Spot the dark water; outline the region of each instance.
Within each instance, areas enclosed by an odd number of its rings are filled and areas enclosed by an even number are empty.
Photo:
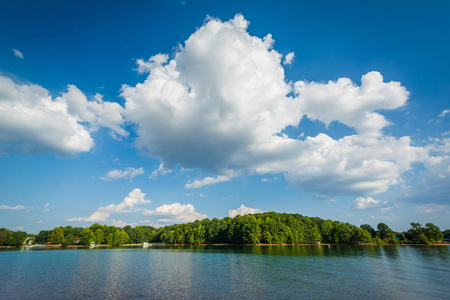
[[[0,299],[7,299],[224,299],[296,299],[300,298],[315,299],[450,299],[450,248],[446,246],[330,246],[285,246],[249,247],[189,246],[140,249],[136,248],[59,250],[0,251]]]

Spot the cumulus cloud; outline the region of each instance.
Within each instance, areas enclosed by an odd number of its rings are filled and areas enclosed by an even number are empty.
[[[109,222],[109,218],[112,213],[129,213],[141,210],[135,206],[139,205],[152,203],[150,200],[145,199],[146,194],[141,192],[141,190],[136,188],[128,194],[121,203],[117,204],[111,204],[107,206],[103,207],[99,207],[91,216],[85,217],[70,218],[65,220],[71,222]]]
[[[140,221],[139,223],[147,225],[147,226],[151,226],[157,228],[161,227],[161,224],[155,223],[149,220],[142,220],[144,221]]]
[[[288,65],[292,64],[293,61],[295,56],[294,52],[291,52],[287,54],[284,59],[283,63],[284,65]]]
[[[16,230],[21,230],[25,229],[21,226],[16,226],[18,227],[14,227],[11,229]]]
[[[24,57],[21,51],[20,51],[16,49],[12,49],[15,56],[19,58],[23,59]]]
[[[163,219],[159,219],[158,222],[166,222],[164,223],[173,222],[192,222],[196,220],[200,220],[208,217],[206,214],[201,214],[195,211],[195,207],[191,204],[187,204],[183,205],[179,203],[174,203],[172,204],[166,204],[158,207],[154,210],[145,210],[142,214],[146,216],[169,216],[170,218]]]
[[[87,217],[82,217],[72,218],[66,219],[66,221],[71,222],[107,222],[110,215],[110,213],[109,212],[101,211],[96,211],[91,215]]]
[[[429,143],[427,147],[431,154],[424,162],[424,169],[417,173],[414,179],[408,181],[403,190],[404,194],[403,199],[413,202],[419,202],[423,203],[429,201],[431,198],[434,203],[442,204],[448,202],[448,196],[450,193],[450,138],[444,138],[440,139],[430,139]]]
[[[380,110],[391,110],[404,106],[409,96],[409,92],[398,82],[392,82],[384,83],[382,75],[378,72],[374,71],[362,76],[361,82],[361,86],[357,86],[349,78],[340,78],[335,82],[330,80],[327,84],[320,83],[299,81],[295,83],[295,91],[298,95],[302,112],[309,118],[313,120],[319,120],[323,122],[328,126],[331,122],[336,121],[356,129],[359,133],[358,140],[361,144],[378,143],[378,138],[382,136],[381,128],[382,129],[391,123],[383,116],[375,111]]]
[[[141,190],[137,188],[132,191],[129,194],[122,202],[116,205],[112,204],[109,205],[105,207],[101,207],[97,209],[100,211],[114,213],[128,213],[136,210],[136,206],[142,204],[147,204],[151,203],[151,201],[147,199],[145,199],[146,194],[141,191]]]
[[[122,220],[112,220],[112,225],[116,227],[120,227],[122,228],[128,225],[132,227],[135,227],[137,224],[133,222],[129,223],[130,222],[126,222]]]
[[[164,217],[157,220],[157,222],[172,223],[180,223],[191,222],[207,218],[207,215],[196,212],[194,206],[190,204],[183,205],[179,203],[166,204],[158,207],[153,210],[138,207],[143,204],[150,204],[151,200],[145,199],[146,194],[139,189],[134,189],[120,204],[111,204],[103,207],[99,207],[93,214],[87,217],[82,217],[66,219],[66,221],[73,222],[107,222],[120,227],[127,226],[125,225],[135,226],[137,223],[127,223],[121,220],[115,220],[109,217],[113,214],[134,213],[138,213],[145,216],[155,216]]]
[[[233,218],[238,215],[255,214],[264,212],[260,210],[259,209],[247,207],[243,205],[240,206],[240,207],[235,210],[229,210],[228,215],[229,217]]]
[[[346,77],[324,83],[300,81],[289,84],[285,79],[282,61],[283,56],[274,49],[274,41],[270,34],[263,38],[252,36],[247,32],[248,22],[239,14],[227,22],[211,18],[185,41],[171,57],[166,54],[157,54],[146,61],[138,59],[138,73],[149,73],[144,82],[133,86],[123,85],[121,94],[125,99],[125,113],[128,121],[137,125],[137,146],[152,156],[162,160],[171,170],[176,164],[184,168],[199,168],[217,177],[210,176],[187,183],[185,188],[196,188],[213,183],[231,180],[230,173],[234,176],[246,174],[273,174],[282,173],[288,181],[298,188],[322,194],[365,196],[384,192],[400,182],[403,173],[410,170],[413,163],[426,161],[430,149],[411,146],[411,139],[407,137],[396,138],[384,135],[383,129],[392,123],[383,116],[380,111],[397,109],[405,105],[410,93],[398,82],[385,82],[380,72],[370,72],[362,76],[360,86]],[[313,136],[288,137],[283,131],[289,126],[302,128],[301,120],[305,117],[322,122],[327,126],[334,122],[339,122],[356,130],[357,134],[336,140],[324,133]]]
[[[300,119],[298,106],[293,99],[286,97],[291,88],[284,80],[284,70],[280,63],[282,55],[272,49],[270,38],[262,39],[249,35],[246,30],[249,23],[240,14],[227,23],[212,18],[188,39],[171,60],[160,54],[151,58],[148,63],[139,63],[139,70],[149,72],[147,79],[134,87],[123,85],[121,94],[126,100],[125,108],[127,120],[139,125],[137,143],[138,147],[145,149],[153,156],[160,157],[169,168],[177,164],[187,168],[200,168],[223,175],[228,170],[245,167],[250,148],[265,141],[269,142],[271,137],[290,125],[296,126]]]
[[[200,180],[195,180],[191,183],[189,183],[185,184],[185,188],[190,189],[196,188],[200,188],[206,185],[229,181],[231,180],[231,177],[227,176],[219,176],[215,178],[211,177],[206,177]]]
[[[363,198],[365,197],[357,197],[353,202],[356,209],[361,210],[369,209],[374,208],[378,208],[382,211],[386,211],[390,209],[390,207],[386,201],[382,201],[376,200],[371,197]]]
[[[123,136],[127,136],[128,134],[121,126],[123,123],[123,117],[124,109],[118,103],[112,102],[107,102],[103,101],[103,96],[99,94],[96,94],[93,101],[89,101],[83,93],[74,85],[68,85],[68,92],[57,98],[56,101],[67,103],[67,110],[69,114],[77,118],[78,121],[90,123],[91,127],[90,130],[93,131],[98,130],[99,127],[104,127],[109,128],[116,134]]]
[[[159,175],[163,175],[163,176],[167,174],[172,172],[173,171],[165,168],[164,167],[164,163],[161,163],[158,168],[151,173],[150,178],[152,179],[156,179]]]
[[[129,179],[132,181],[134,177],[144,174],[144,168],[142,167],[138,169],[130,167],[127,168],[123,170],[112,170],[108,172],[106,176],[100,177],[101,180],[110,181],[122,178]]]
[[[22,205],[11,206],[5,205],[0,205],[0,210],[22,210],[26,209],[26,207]]]
[[[96,130],[99,126],[109,127],[119,135],[126,135],[120,126],[123,122],[122,114],[123,108],[117,103],[102,102],[100,98],[96,96],[96,101],[88,101],[82,92],[73,85],[69,85],[68,92],[55,99],[50,96],[48,91],[40,86],[32,84],[22,84],[16,83],[8,77],[0,76],[0,155],[15,152],[27,154],[48,153],[53,153],[60,156],[72,156],[78,153],[88,151],[93,147],[94,142],[90,135],[90,131]]]
[[[440,113],[442,114],[439,114],[439,117],[443,117],[450,113],[450,110],[445,110]]]

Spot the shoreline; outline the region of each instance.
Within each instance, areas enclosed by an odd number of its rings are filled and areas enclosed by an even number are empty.
[[[97,248],[125,247],[136,248],[172,247],[185,246],[212,246],[216,247],[239,246],[255,246],[259,247],[276,246],[337,246],[335,245],[342,246],[450,246],[450,243],[444,243],[422,244],[374,244],[370,243],[358,244],[346,244],[312,243],[290,244],[241,244],[221,243],[219,244],[163,244],[151,245],[144,247],[140,244],[124,244],[120,246],[114,246],[101,244],[96,247]],[[71,249],[89,249],[89,246],[79,245],[72,245],[64,246],[60,244],[54,245],[46,245],[41,248],[42,249],[68,248]],[[11,246],[0,246],[0,249],[9,249],[26,248],[26,246],[15,247]]]

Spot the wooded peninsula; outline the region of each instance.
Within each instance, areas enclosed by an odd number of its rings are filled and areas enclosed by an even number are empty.
[[[424,227],[418,223],[410,223],[411,227],[407,232],[396,232],[392,230],[384,223],[378,223],[376,230],[366,223],[358,227],[351,224],[338,221],[326,220],[316,217],[308,217],[296,214],[268,212],[242,216],[209,219],[182,224],[171,225],[159,228],[148,226],[126,226],[122,228],[104,225],[96,223],[87,228],[67,226],[63,227],[57,227],[52,230],[42,230],[36,235],[20,231],[12,231],[0,227],[0,246],[6,246],[19,247],[30,242],[35,244],[68,246],[79,245],[87,246],[92,242],[99,245],[119,246],[125,244],[155,243],[174,244],[299,244],[317,243],[340,244],[419,244],[442,243],[450,239],[450,230],[441,231],[439,227],[431,223],[426,223]]]

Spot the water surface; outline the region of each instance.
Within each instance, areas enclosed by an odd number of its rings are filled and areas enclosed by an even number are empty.
[[[0,251],[0,266],[1,298],[24,299],[52,298],[63,299],[215,299],[271,299],[275,298],[354,299],[449,299],[450,253],[448,246],[232,246],[186,246],[184,247],[90,249],[62,250]]]

